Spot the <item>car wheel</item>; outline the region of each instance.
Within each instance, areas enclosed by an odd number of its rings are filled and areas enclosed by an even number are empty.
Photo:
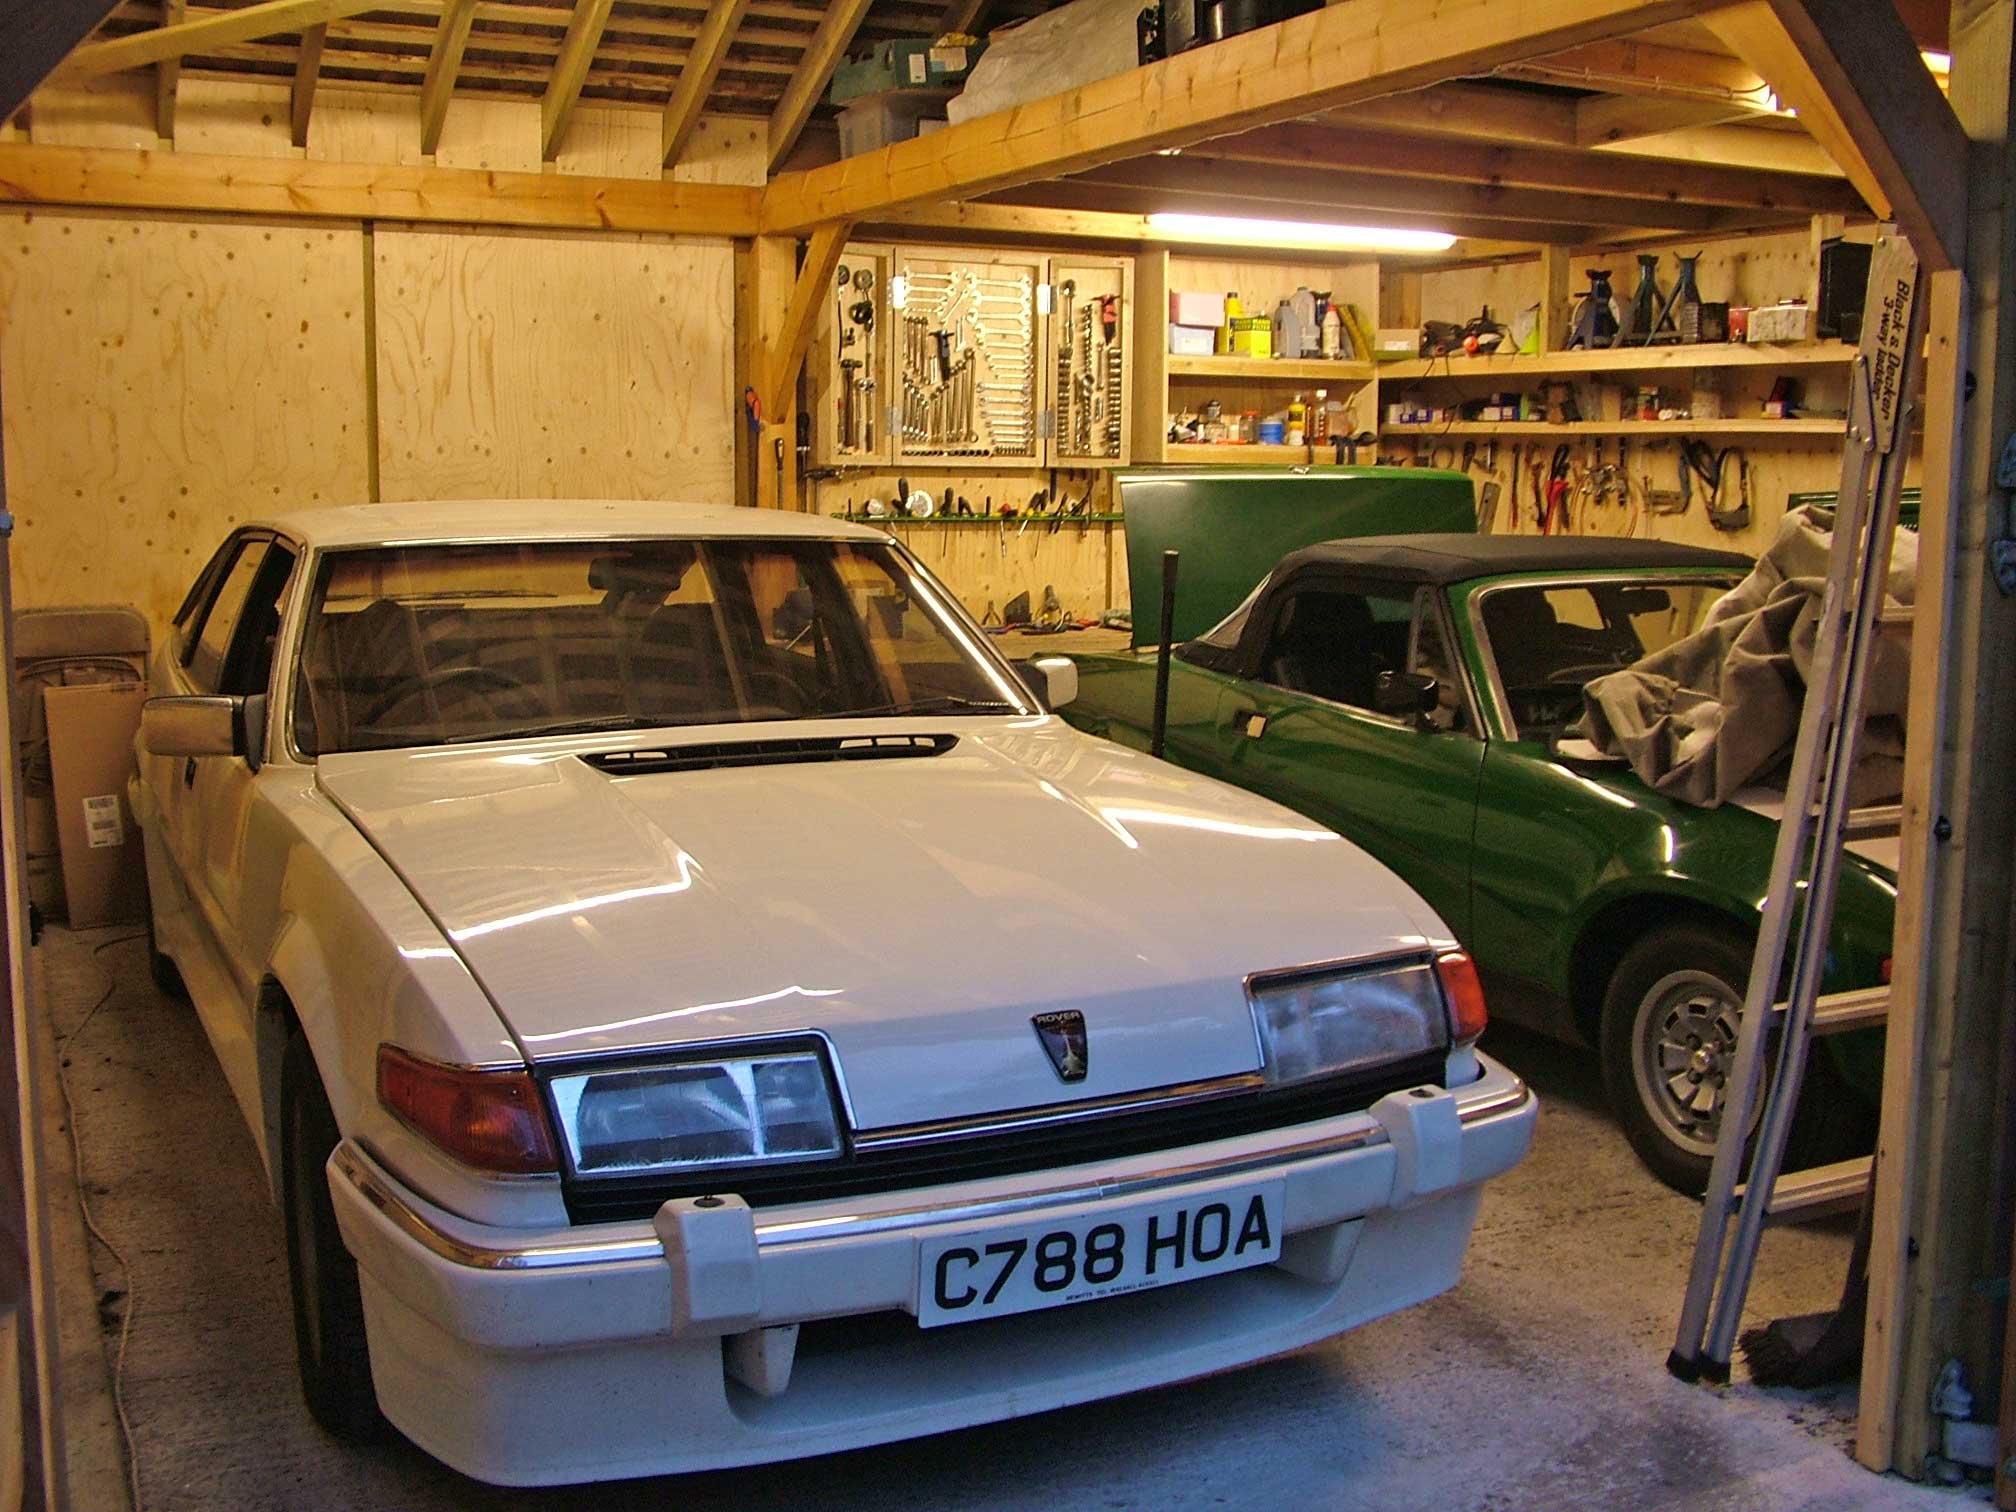
[[[1692,1196],[1705,1191],[1725,1100],[1725,1082],[1733,1076],[1738,1033],[1751,947],[1733,932],[1678,925],[1647,935],[1628,950],[1611,978],[1602,1013],[1601,1050],[1606,1090],[1629,1141],[1646,1165],[1668,1186]]]
[[[300,1381],[309,1411],[318,1423],[337,1437],[357,1442],[377,1435],[383,1425],[372,1381],[356,1265],[337,1229],[326,1168],[340,1135],[306,1039],[297,1028],[285,1047],[282,1070],[281,1157],[283,1174],[283,1211]]]
[[[146,936],[151,978],[157,988],[164,996],[177,1001],[187,1001],[188,995],[186,985],[175,962],[159,949],[154,912],[150,897],[146,918],[147,929]]]

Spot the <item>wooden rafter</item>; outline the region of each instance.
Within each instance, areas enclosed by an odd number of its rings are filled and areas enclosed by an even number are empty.
[[[57,76],[66,81],[75,81],[176,59],[235,43],[292,32],[375,8],[372,0],[263,0],[251,5],[79,47],[65,61]]]
[[[1606,155],[1651,157],[1685,163],[1844,178],[1840,166],[1807,133],[1761,129],[1743,124],[1673,130],[1609,143],[1592,143],[1591,148]]]
[[[783,323],[771,350],[767,370],[759,394],[765,415],[782,416],[790,405],[790,395],[819,316],[828,303],[835,274],[851,227],[843,222],[816,227],[808,240],[805,256],[792,285]]]
[[[772,180],[763,199],[766,231],[800,230],[837,218],[855,219],[911,203],[959,198],[1040,180],[1465,75],[1686,16],[1700,8],[1694,0],[1555,0],[1544,8],[1509,6],[1498,0],[1453,0],[1429,8],[1414,0],[1352,0],[1114,76],[834,164]]]
[[[1673,131],[1736,123],[1769,117],[1769,113],[1732,102],[1717,103],[1698,99],[1644,97],[1633,95],[1597,95],[1575,102],[1576,142],[1585,147],[1608,145]]]
[[[749,0],[719,0],[708,7],[706,20],[696,38],[667,103],[661,126],[661,152],[663,165],[669,169],[679,161],[699,121]]]
[[[1576,145],[1576,101],[1571,98],[1482,83],[1454,82],[1369,100],[1322,115],[1319,119],[1349,126],[1430,134],[1507,143],[1571,147]]]
[[[326,23],[309,27],[303,32],[299,54],[290,90],[290,135],[294,146],[305,149],[328,29]]]
[[[941,15],[937,30],[940,35],[950,33],[977,34],[991,8],[990,0],[950,0]]]
[[[449,169],[422,165],[357,164],[327,161],[0,144],[0,202],[341,219],[375,219],[483,225],[747,236],[756,228],[758,191],[748,187],[573,175]]]
[[[437,149],[475,15],[476,0],[447,0],[431,49],[421,95],[421,152],[432,155]]]
[[[780,102],[770,116],[767,135],[767,171],[774,174],[797,142],[873,0],[842,0],[829,6]]]
[[[1928,70],[1916,64],[1916,47],[1893,7],[1846,0],[1751,0],[1707,16],[1709,26],[1763,76],[1837,161],[1879,217],[1895,217],[1927,268],[1959,267],[1964,259],[1969,141]]]
[[[175,110],[181,63],[178,58],[169,58],[156,65],[155,90],[155,111],[156,135],[165,140],[173,140],[175,128]],[[186,0],[162,0],[163,27],[171,27],[181,24],[186,16]]]
[[[1719,95],[1726,99],[1759,95],[1764,83],[1755,70],[1741,60],[1724,55],[1649,43],[1630,38],[1619,38],[1577,47],[1508,67],[1507,74],[1577,84],[1609,93],[1654,95]]]
[[[1692,206],[1802,214],[1861,214],[1865,206],[1841,178],[1685,163],[1657,166],[1617,155],[1449,140],[1323,124],[1293,123],[1213,140],[1186,151],[1178,162],[1192,157],[1326,169],[1348,164],[1355,173],[1511,189],[1562,191],[1640,201],[1661,199]]]
[[[572,113],[584,85],[612,8],[613,0],[578,0],[542,99],[542,160],[554,161]]]

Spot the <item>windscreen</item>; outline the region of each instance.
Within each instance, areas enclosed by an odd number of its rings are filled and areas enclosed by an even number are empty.
[[[304,755],[597,729],[756,722],[869,714],[1034,712],[1025,692],[979,649],[972,629],[896,552],[875,543],[765,539],[649,540],[622,542],[436,544],[333,552],[323,558],[308,606],[294,701],[295,746]]]

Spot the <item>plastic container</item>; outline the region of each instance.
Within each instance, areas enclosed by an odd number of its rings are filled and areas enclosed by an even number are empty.
[[[1258,422],[1257,430],[1258,444],[1267,445],[1278,445],[1285,444],[1285,427],[1283,421],[1264,419]]]

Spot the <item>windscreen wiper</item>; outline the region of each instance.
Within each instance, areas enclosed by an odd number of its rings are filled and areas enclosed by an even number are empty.
[[[998,699],[974,699],[947,694],[853,709],[841,710],[823,714],[822,718],[846,718],[974,712],[1020,712],[1014,704]]]

